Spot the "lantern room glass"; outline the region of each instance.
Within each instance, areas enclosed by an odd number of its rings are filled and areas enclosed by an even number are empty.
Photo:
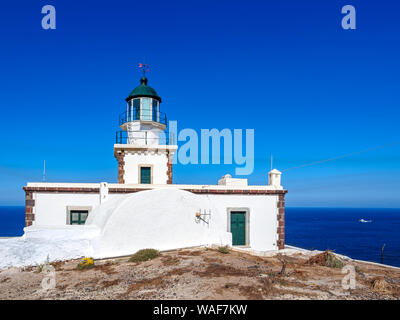
[[[151,98],[141,98],[142,100],[142,107],[141,120],[149,121],[153,120],[151,118]]]

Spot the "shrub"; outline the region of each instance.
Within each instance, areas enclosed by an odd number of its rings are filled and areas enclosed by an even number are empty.
[[[337,258],[335,254],[328,250],[327,250],[310,258],[306,263],[307,265],[311,265],[315,264],[332,268],[341,268],[345,265],[344,264],[339,258]]]
[[[152,249],[144,249],[140,250],[133,255],[131,257],[129,260],[131,262],[137,262],[148,261],[160,256],[160,252],[158,250]]]
[[[77,265],[77,269],[80,270],[89,269],[93,267],[94,267],[94,260],[92,258],[86,257],[81,260],[81,262]]]
[[[226,254],[228,254],[230,251],[228,247],[229,246],[224,246],[222,247],[218,247],[218,251],[221,253]]]
[[[326,265],[327,267],[336,268],[342,268],[344,267],[344,263],[333,254],[334,253],[329,252],[326,259]]]

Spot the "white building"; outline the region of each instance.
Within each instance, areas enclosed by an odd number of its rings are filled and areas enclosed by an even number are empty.
[[[285,241],[284,223],[285,191],[281,185],[281,172],[273,170],[269,173],[268,184],[260,186],[249,186],[246,179],[236,179],[227,174],[219,180],[216,185],[178,185],[172,183],[173,175],[172,158],[177,149],[174,139],[166,134],[167,124],[166,115],[160,111],[161,100],[156,91],[147,85],[147,78],[143,77],[140,85],[133,90],[127,99],[127,109],[119,118],[122,131],[117,133],[114,155],[118,163],[118,184],[99,183],[29,183],[24,188],[26,195],[26,237],[36,237],[42,233],[58,235],[70,235],[71,240],[86,238],[90,242],[91,252],[94,257],[111,257],[131,254],[141,248],[154,248],[162,250],[212,244],[247,247],[256,251],[283,249]]]

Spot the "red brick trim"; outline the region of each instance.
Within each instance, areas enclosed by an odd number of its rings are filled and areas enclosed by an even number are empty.
[[[188,189],[181,189],[187,191],[197,194],[223,194],[258,195],[277,195],[284,196],[287,192],[287,190],[257,190],[235,189],[231,190],[223,189],[196,189],[186,188]],[[99,193],[99,188],[90,188],[84,187],[85,188],[74,187],[76,188],[68,187],[33,187],[25,186],[23,189],[27,192],[35,192],[58,193]],[[109,193],[133,193],[148,190],[152,190],[152,188],[146,188],[123,187],[119,188],[109,188]]]
[[[273,195],[284,194],[288,191],[284,190],[257,190],[235,189],[231,190],[223,189],[182,189],[196,194],[222,194],[253,195]]]
[[[124,177],[125,171],[124,169],[125,165],[125,160],[124,162],[125,153],[123,152],[121,152],[116,155],[116,158],[118,162],[118,183],[120,184],[124,184],[125,182]]]
[[[170,152],[167,152],[167,157],[168,161],[167,166],[167,184],[172,184],[173,182],[173,167],[172,158]]]
[[[100,192],[100,188],[83,188],[75,187],[77,188],[69,187],[32,187],[26,186],[22,188],[27,192],[32,192],[53,193],[98,193]]]
[[[167,175],[168,179],[167,180],[167,184],[172,184],[173,182],[173,171],[172,166],[173,166],[171,162],[168,162],[167,165]]]
[[[168,177],[167,184],[172,184],[172,163],[168,162],[167,167],[168,165],[167,174]]]
[[[25,190],[26,191],[25,200],[25,226],[27,227],[32,225],[34,220],[35,220],[34,208],[35,206],[35,201],[33,198],[33,193]]]
[[[285,248],[285,193],[279,195],[279,199],[277,205],[278,209],[278,213],[277,217],[278,225],[277,229],[278,237],[278,243],[277,241],[278,249],[280,250]]]

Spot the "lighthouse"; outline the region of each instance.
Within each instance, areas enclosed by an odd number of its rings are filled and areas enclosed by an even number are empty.
[[[25,238],[29,247],[31,239],[39,239],[48,246],[54,245],[52,252],[70,252],[66,250],[55,250],[73,243],[78,251],[71,251],[74,257],[92,252],[95,259],[128,255],[150,246],[158,250],[169,250],[178,248],[198,246],[234,246],[257,255],[264,251],[285,249],[285,191],[281,183],[281,172],[274,170],[270,171],[268,185],[249,185],[247,179],[239,179],[227,174],[218,180],[218,184],[173,184],[173,158],[177,151],[176,138],[168,134],[168,123],[161,97],[149,84],[144,71],[136,86],[122,103],[114,147],[114,155],[118,163],[118,183],[28,183],[25,187]],[[28,255],[27,262],[39,260]],[[17,253],[24,251],[16,247]],[[0,252],[0,266],[3,257]]]
[[[123,184],[172,184],[172,159],[177,148],[174,137],[167,132],[167,114],[161,111],[160,106],[162,99],[153,88],[148,85],[148,80],[144,71],[140,83],[129,95],[126,99],[126,111],[120,114],[119,119],[119,129],[116,134],[116,143],[114,146],[114,155],[118,162],[118,183]]]

